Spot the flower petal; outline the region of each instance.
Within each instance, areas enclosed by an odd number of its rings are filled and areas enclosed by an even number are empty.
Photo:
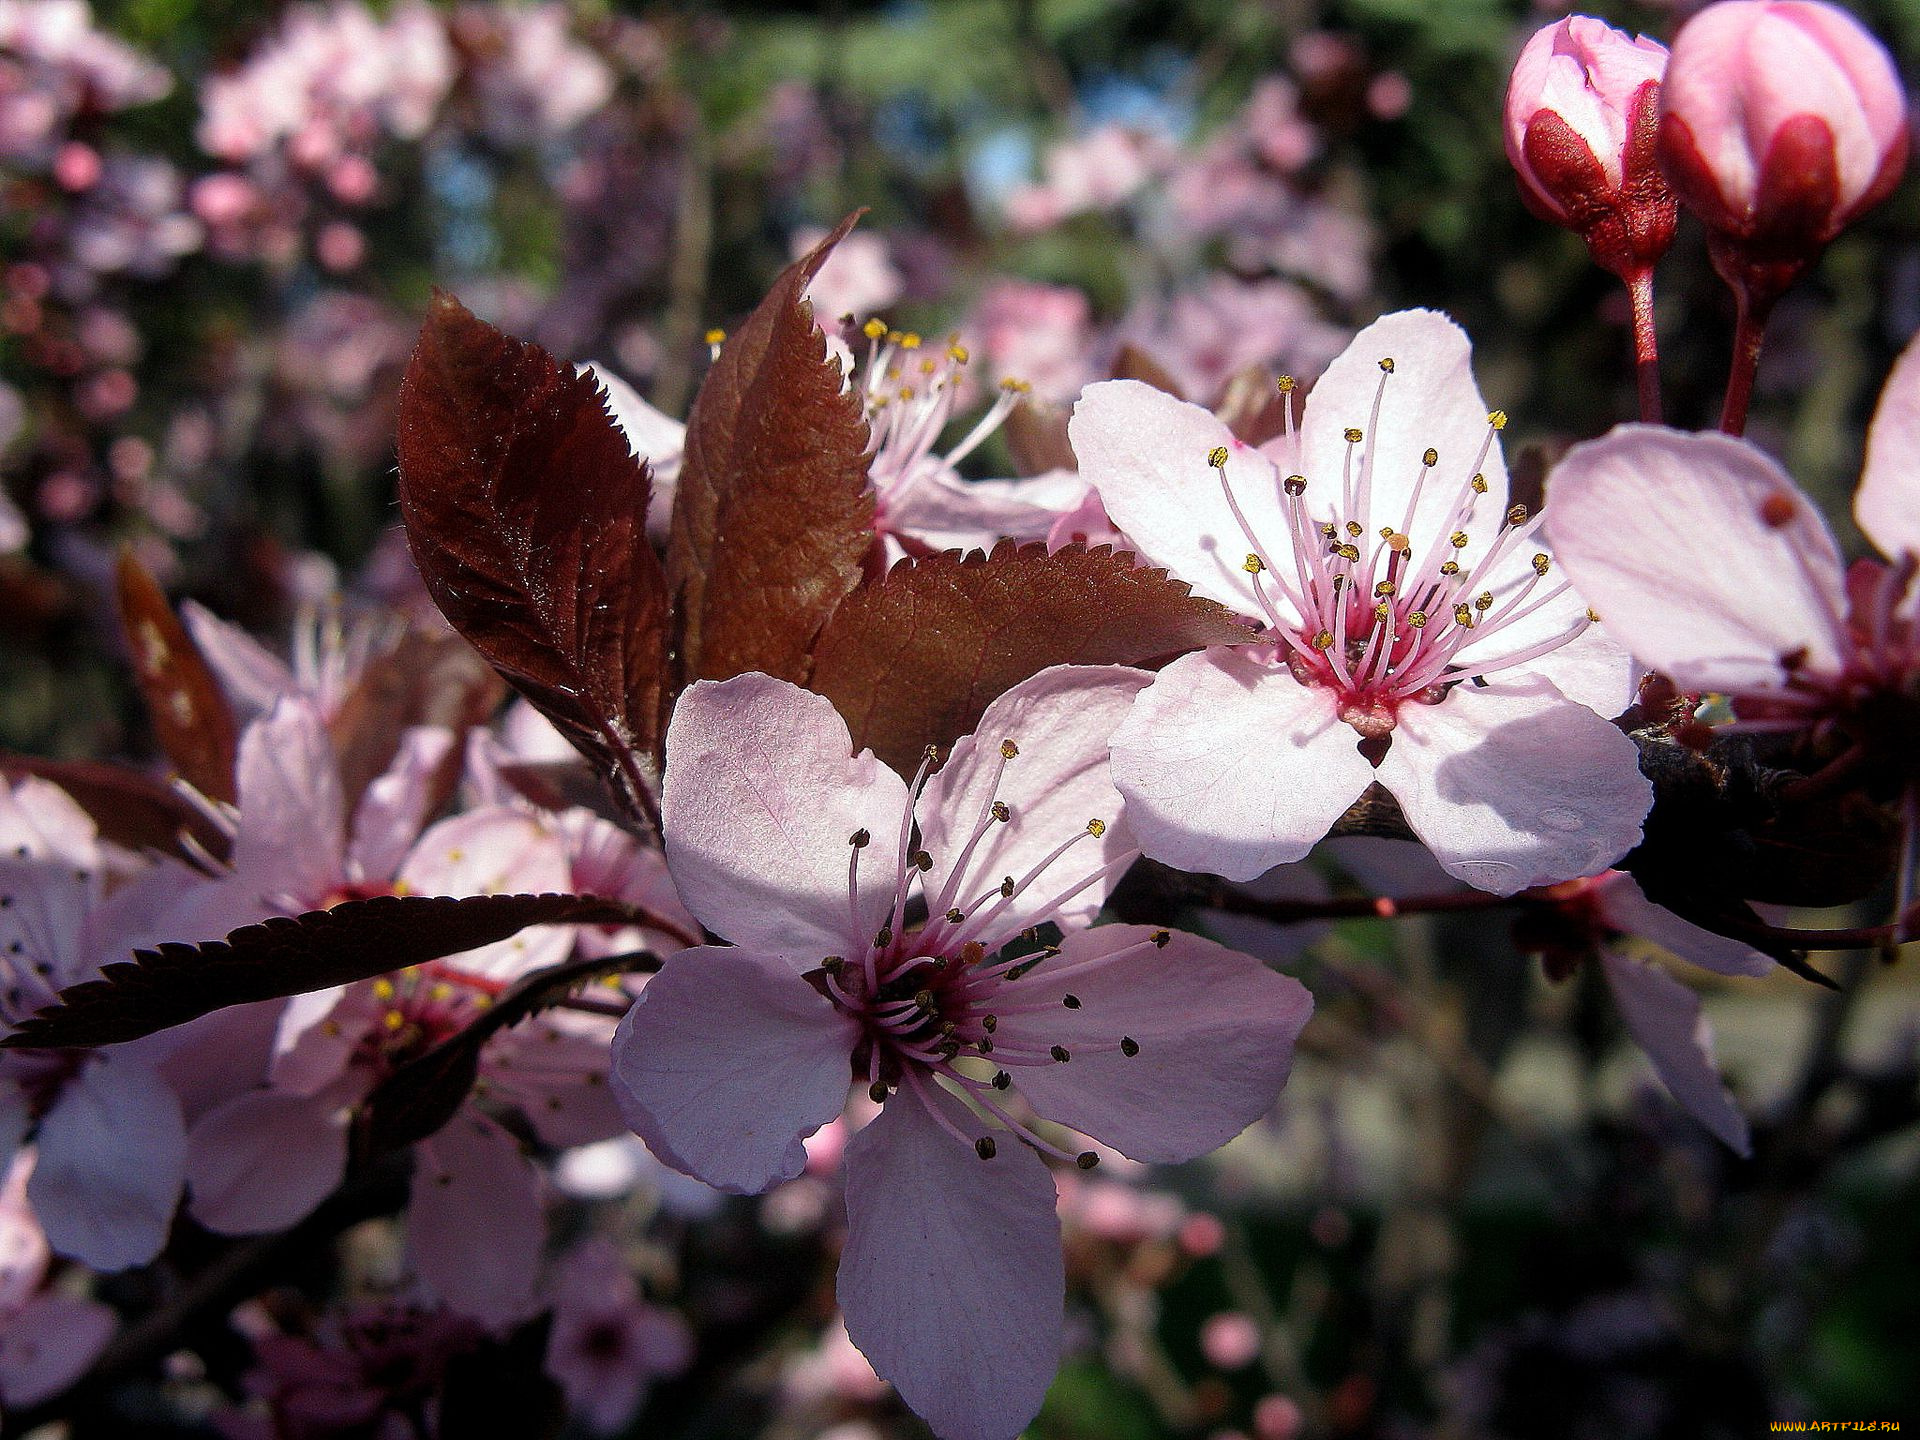
[[[1073,410],[1068,433],[1084,479],[1097,490],[1108,514],[1142,556],[1188,582],[1197,593],[1253,618],[1265,615],[1243,561],[1256,547],[1233,515],[1208,456],[1219,448],[1227,452],[1225,475],[1268,564],[1291,574],[1290,530],[1280,502],[1280,477],[1264,454],[1236,439],[1225,424],[1206,410],[1134,379],[1088,385]]]
[[[280,697],[297,692],[300,685],[289,667],[240,627],[220,619],[192,599],[183,600],[179,611],[183,622],[219,682],[238,719],[245,723],[272,710]]]
[[[21,1310],[0,1322],[0,1401],[24,1409],[57,1396],[86,1372],[119,1328],[119,1317],[111,1307],[94,1300],[49,1291],[30,1300]]]
[[[1325,371],[1307,398],[1301,428],[1307,507],[1316,518],[1324,518],[1341,494],[1350,450],[1356,492],[1364,463],[1371,462],[1368,514],[1351,516],[1372,531],[1391,525],[1410,535],[1416,546],[1435,544],[1451,530],[1455,508],[1473,474],[1483,474],[1489,489],[1476,500],[1475,515],[1495,522],[1504,511],[1508,476],[1497,438],[1489,445],[1489,410],[1472,375],[1470,340],[1450,318],[1431,309],[1389,313],[1362,330]],[[1410,525],[1407,516],[1427,449],[1436,450],[1439,461],[1422,485]],[[1347,430],[1360,430],[1363,440],[1355,446],[1345,439]],[[1382,360],[1392,361],[1391,374],[1382,370]],[[1378,423],[1372,416],[1379,397]]]
[[[1713,1055],[1713,1033],[1696,992],[1663,971],[1609,949],[1602,951],[1602,965],[1628,1030],[1676,1101],[1719,1139],[1743,1157],[1751,1153],[1748,1125],[1722,1082]]]
[[[1494,673],[1508,679],[1531,674],[1544,675],[1569,699],[1587,706],[1607,719],[1619,715],[1634,701],[1642,671],[1632,655],[1601,625],[1587,623],[1588,602],[1571,587],[1516,621],[1502,624],[1463,646],[1453,659],[1456,672],[1472,675],[1477,665],[1493,669],[1500,660],[1569,633],[1575,637],[1548,652]],[[1528,546],[1499,569],[1510,572],[1488,586],[1502,604],[1518,578],[1512,572],[1516,566],[1528,580],[1535,578]],[[1559,584],[1558,576],[1544,583]]]
[[[453,896],[505,893],[565,893],[571,888],[571,871],[563,838],[550,818],[512,807],[500,806],[473,810],[437,823],[422,834],[400,868],[394,884],[401,893]],[[496,980],[510,980],[565,959],[572,946],[573,929],[565,926],[541,926],[525,930],[506,940],[447,958],[445,964]]]
[[[1644,663],[1669,674],[1683,686],[1737,691],[1775,687],[1782,681],[1781,657],[1804,652],[1806,668],[1824,674],[1838,669],[1845,642],[1839,618],[1845,605],[1841,558],[1817,510],[1772,459],[1746,441],[1718,434],[1689,434],[1654,426],[1622,425],[1600,439],[1575,446],[1551,473],[1545,523],[1555,556],[1582,597],[1598,611],[1612,636]]]
[[[1378,775],[1399,803],[1410,826],[1449,873],[1482,890],[1501,895],[1600,872],[1637,843],[1653,792],[1638,768],[1638,750],[1630,738],[1588,709],[1567,700],[1540,676],[1521,683],[1455,686],[1438,705],[1404,704]]]
[[[957,741],[944,768],[930,780],[918,808],[923,847],[933,857],[931,902],[937,899],[960,855],[980,824],[988,827],[952,891],[949,905],[966,905],[1009,875],[1019,881],[1065,841],[1086,831],[1090,820],[1101,820],[1105,834],[1081,841],[1044,871],[1002,911],[992,930],[980,937],[989,950],[1021,930],[1047,919],[1087,924],[1098,911],[1112,883],[1104,881],[1086,889],[1061,908],[1047,903],[1108,861],[1135,849],[1112,778],[1110,751],[1113,734],[1152,678],[1147,672],[1119,667],[1055,666],[1019,683],[990,704],[972,734]],[[989,807],[997,799],[1009,806],[1009,822],[991,821]],[[1013,758],[1002,757],[1005,741],[1017,748]]]
[[[545,1230],[537,1172],[508,1131],[469,1106],[462,1109],[442,1130],[417,1147],[408,1221],[408,1247],[420,1280],[453,1310],[497,1329],[513,1322],[531,1310]]]
[[[38,1159],[28,1186],[28,1198],[54,1250],[101,1271],[120,1270],[152,1260],[163,1249],[183,1184],[186,1137],[178,1101],[151,1068],[110,1051],[87,1060],[42,1119],[37,1136]]]
[[[668,865],[686,908],[715,933],[751,949],[796,957],[805,969],[878,931],[890,909],[900,827],[909,801],[906,784],[867,750],[854,757],[847,725],[828,700],[762,674],[750,673],[722,682],[698,681],[679,698],[669,729],[662,806]],[[848,917],[849,838],[864,828],[873,839],[859,855],[861,916],[857,930]]]
[[[1312,1011],[1312,997],[1301,984],[1244,955],[1191,934],[1130,925],[1106,925],[1065,937],[1059,956],[1007,986],[1008,999],[1052,1009],[1003,1017],[996,1033],[996,1047],[1044,1054],[1055,1044],[1069,1052],[1068,1062],[1008,1067],[1016,1085],[1043,1118],[1074,1128],[1140,1161],[1177,1164],[1223,1145],[1270,1110],[1290,1070],[1294,1043]],[[1136,1054],[1122,1053],[1122,1036],[1136,1043]]]
[[[734,1193],[754,1194],[801,1173],[806,1161],[801,1140],[841,1113],[851,1084],[850,1056],[858,1033],[857,1024],[804,982],[782,958],[739,949],[703,946],[676,954],[650,979],[613,1039],[611,1083],[627,1122],[663,1160],[709,1184]]]
[[[1127,820],[1147,855],[1181,869],[1212,872],[1234,880],[1250,879],[1277,864],[1301,859],[1373,780],[1373,769],[1357,750],[1358,735],[1338,718],[1329,691],[1298,683],[1287,670],[1244,648],[1218,648],[1183,657],[1161,671],[1113,736],[1114,779],[1127,804]]]
[[[1887,557],[1896,559],[1904,552],[1920,555],[1920,471],[1914,462],[1920,454],[1920,342],[1918,338],[1902,352],[1883,388],[1867,437],[1866,457],[1853,509],[1858,525]]]
[[[362,879],[384,880],[396,874],[429,817],[426,809],[432,798],[431,781],[453,749],[456,737],[442,725],[409,727],[401,736],[399,747],[386,772],[372,781],[356,806],[347,855]]]
[[[309,1214],[340,1184],[347,1162],[347,1123],[341,1105],[326,1098],[261,1089],[238,1097],[208,1113],[190,1132],[186,1160],[191,1212],[207,1229],[226,1234],[255,1234],[287,1228]]]
[[[1702,929],[1648,899],[1630,874],[1619,872],[1602,878],[1596,887],[1600,917],[1611,927],[1646,940],[1681,959],[1723,975],[1766,976],[1779,968],[1773,959],[1736,940]]]
[[[343,879],[345,812],[334,751],[317,708],[307,699],[291,695],[281,699],[267,716],[246,727],[239,744],[235,771],[240,810],[233,857],[235,881],[253,895],[289,896],[302,906],[318,907]]]
[[[849,1144],[846,1162],[848,1235],[839,1270],[838,1295],[850,1339],[942,1440],[1013,1440],[1038,1411],[1059,1364],[1063,1325],[1064,1275],[1053,1179],[1035,1153],[1008,1138],[988,1161],[946,1132],[914,1094],[903,1090]],[[986,1133],[959,1104],[939,1091],[931,1100],[968,1135]]]

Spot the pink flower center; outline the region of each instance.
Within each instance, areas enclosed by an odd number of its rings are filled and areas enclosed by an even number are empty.
[[[381,1077],[461,1031],[492,1003],[504,986],[436,961],[369,982],[370,992],[377,1004],[376,1016],[360,1036],[354,1054],[355,1063],[369,1067]]]
[[[1092,1150],[1073,1154],[1041,1138],[1002,1103],[1021,1068],[1069,1064],[1084,1040],[1071,1047],[1045,1036],[1044,1017],[1080,1010],[1083,1004],[1074,994],[1048,999],[1023,994],[1022,979],[1043,967],[1051,980],[1091,974],[1170,938],[1163,930],[1145,942],[1090,959],[1066,961],[1057,947],[1042,944],[1037,925],[1007,937],[1007,912],[1045,874],[1059,884],[1056,862],[1108,828],[1096,817],[1052,848],[1022,876],[989,877],[973,862],[992,827],[1021,823],[1010,805],[994,793],[1020,748],[1010,739],[1002,740],[994,780],[975,825],[943,880],[932,879],[933,857],[912,845],[913,806],[903,820],[888,923],[868,939],[859,922],[858,856],[873,840],[864,828],[850,837],[849,901],[857,953],[826,957],[813,978],[821,992],[862,1027],[851,1064],[878,1103],[904,1085],[927,1100],[926,1087],[938,1076],[1008,1128],[1017,1138],[1047,1154],[1091,1168],[1097,1158]],[[1132,849],[1082,868],[1038,912],[1053,915],[1091,886],[1124,870],[1139,854]],[[993,1138],[970,1139],[953,1126],[939,1107],[928,1102],[928,1111],[959,1140],[989,1159],[996,1152]],[[1140,1047],[1132,1037],[1116,1034],[1096,1048],[1137,1056]],[[911,787],[917,802],[935,758],[930,748]]]
[[[1490,485],[1481,470],[1506,417],[1494,411],[1477,455],[1465,467],[1429,448],[1424,452],[1405,503],[1388,510],[1375,496],[1374,450],[1358,427],[1344,432],[1348,446],[1337,498],[1324,480],[1316,503],[1307,477],[1296,474],[1282,480],[1278,497],[1287,529],[1279,536],[1256,533],[1228,476],[1229,446],[1216,447],[1207,457],[1249,549],[1243,562],[1280,658],[1300,681],[1334,691],[1342,719],[1369,739],[1389,735],[1403,702],[1437,703],[1458,680],[1530,662],[1572,640],[1594,619],[1590,611],[1553,636],[1479,664],[1461,653],[1557,601],[1569,587],[1552,580],[1550,556],[1536,550],[1525,567],[1517,561],[1542,518],[1515,504],[1497,519],[1479,512]],[[1385,358],[1369,424],[1376,435],[1394,361]],[[1419,518],[1422,499],[1451,485],[1452,501],[1436,518]],[[1494,539],[1476,555],[1470,548],[1491,520]]]

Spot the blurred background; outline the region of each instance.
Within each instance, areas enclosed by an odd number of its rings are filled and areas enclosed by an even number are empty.
[[[1500,107],[1512,56],[1559,9],[1500,0],[951,0],[812,8],[574,3],[268,5],[217,0],[0,1],[0,748],[53,757],[150,758],[110,601],[114,555],[125,544],[167,585],[279,646],[302,617],[421,607],[393,509],[393,397],[429,293],[439,285],[503,328],[624,378],[668,417],[682,417],[709,360],[708,331],[738,322],[783,265],[856,206],[869,213],[813,287],[817,310],[963,340],[983,398],[1009,377],[1055,406],[1116,369],[1151,365],[1203,402],[1249,365],[1311,379],[1375,313],[1414,304],[1450,311],[1474,337],[1477,374],[1522,474],[1634,412],[1625,296],[1575,238],[1526,214],[1500,144]],[[1676,1108],[1627,1046],[1594,966],[1554,982],[1497,915],[1282,928],[1207,914],[1184,918],[1289,966],[1321,1006],[1280,1112],[1210,1163],[1163,1174],[1115,1163],[1066,1191],[1073,1353],[1033,1434],[1047,1437],[1296,1436],[1705,1437],[1761,1435],[1769,1418],[1920,1418],[1919,996],[1908,961],[1833,999],[1788,976],[1709,986],[1721,1061],[1756,1130],[1756,1158],[1740,1162]],[[920,1433],[836,1330],[831,1285],[839,1222],[831,1132],[810,1174],[760,1201],[720,1200],[617,1147],[559,1168],[577,1226],[615,1234],[653,1299],[690,1322],[695,1342],[611,1433],[854,1439]],[[1912,183],[1840,239],[1777,313],[1749,431],[1825,502],[1843,532],[1866,419],[1890,361],[1920,323],[1920,187]],[[1726,372],[1732,305],[1690,220],[1657,278],[1668,418],[1710,425]],[[154,1434],[231,1433],[250,1358],[234,1330],[183,1342],[168,1381],[110,1423]],[[378,1300],[386,1262],[378,1233],[347,1232],[337,1256],[261,1291],[254,1328],[297,1328],[329,1302]],[[1321,895],[1405,890],[1409,860],[1373,852],[1331,855],[1269,883]],[[496,1424],[539,1371],[538,1347],[461,1392]],[[1920,40],[1920,3],[1854,5],[1904,65]],[[1611,23],[1669,39],[1689,5],[1597,6]],[[1014,472],[1004,431],[967,462],[979,477]]]

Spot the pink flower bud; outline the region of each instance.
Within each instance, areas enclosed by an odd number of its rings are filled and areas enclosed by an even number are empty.
[[[1646,272],[1671,244],[1678,206],[1655,161],[1654,140],[1667,50],[1652,39],[1632,36],[1590,16],[1572,16],[1538,31],[1523,50],[1512,73],[1505,109],[1505,140],[1525,199],[1535,214],[1580,233],[1597,263],[1625,279]]]
[[[1901,83],[1886,49],[1844,10],[1815,0],[1727,0],[1704,9],[1683,27],[1675,43],[1664,92],[1658,142],[1661,161],[1680,198],[1713,230],[1720,245],[1735,247],[1748,264],[1804,265],[1846,225],[1889,194],[1904,170],[1908,145],[1906,103]]]

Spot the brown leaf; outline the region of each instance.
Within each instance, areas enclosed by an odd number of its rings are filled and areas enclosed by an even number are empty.
[[[61,990],[59,1004],[25,1020],[0,1041],[0,1048],[91,1047],[136,1039],[233,1005],[282,998],[359,981],[506,939],[528,926],[553,923],[625,923],[635,917],[626,905],[592,896],[503,894],[464,897],[378,896],[292,917],[276,917],[231,932],[225,939],[199,945],[168,943],[103,968],[102,977]]]
[[[237,724],[214,675],[163,591],[129,549],[122,548],[116,568],[118,607],[134,670],[156,738],[176,773],[206,796],[230,803],[236,799],[234,768],[237,745]]]
[[[231,851],[231,837],[175,789],[149,775],[102,762],[49,760],[44,758],[0,754],[0,775],[12,782],[31,774],[57,785],[91,817],[102,839],[131,850],[160,852],[197,866],[201,854],[225,862]]]
[[[597,380],[560,363],[538,345],[511,338],[474,317],[449,295],[436,294],[403,383],[399,411],[400,504],[414,557],[430,594],[456,629],[639,804],[646,786],[642,754],[657,755],[667,594],[660,565],[644,534],[650,478],[608,413]]]
[[[1293,402],[1292,382],[1282,391],[1280,379],[1265,367],[1256,365],[1243,368],[1229,378],[1214,409],[1215,413],[1243,443],[1257,446],[1284,433],[1288,414]]]
[[[1178,399],[1186,399],[1183,388],[1160,363],[1140,347],[1128,342],[1119,346],[1109,367],[1110,378],[1139,380]]]
[[[849,596],[820,638],[811,684],[845,716],[857,745],[870,746],[890,765],[909,771],[925,744],[945,744],[970,730],[988,703],[1015,684],[1054,664],[1139,664],[1214,644],[1244,642],[1250,633],[1220,605],[1191,595],[1188,586],[1155,569],[1135,568],[1132,555],[1069,546],[1050,555],[1042,546],[1001,543],[990,556],[948,554],[898,565],[882,579]]]
[[[386,770],[396,756],[403,731],[414,726],[439,725],[462,737],[469,728],[487,722],[505,692],[497,675],[466,641],[455,635],[414,630],[406,632],[391,648],[372,656],[328,725],[339,763],[347,813],[352,813],[366,787]],[[464,760],[457,744],[434,776],[425,814],[434,814],[451,795]]]
[[[806,286],[857,217],[849,217],[814,250],[783,272],[766,298],[726,342],[691,410],[667,556],[667,576],[675,604],[677,678],[681,684],[756,670],[793,681],[805,680],[809,647],[838,604],[858,584],[873,535],[874,504],[867,482],[867,429],[856,393],[842,393],[842,377],[803,297]]]
[[[1077,459],[1068,440],[1068,410],[1051,402],[1026,397],[1008,414],[1002,430],[1017,473],[1025,478],[1058,469],[1077,470]]]

